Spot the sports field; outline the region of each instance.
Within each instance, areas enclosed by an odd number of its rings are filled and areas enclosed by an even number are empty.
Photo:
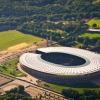
[[[94,25],[92,24],[97,24],[97,27],[100,28],[100,19],[93,19],[89,20],[87,24],[91,27]]]
[[[21,32],[14,30],[8,30],[10,31],[6,31],[0,32],[0,50],[3,50],[8,48],[9,47],[17,45],[22,43],[26,43],[30,44],[34,43],[39,42],[43,39],[41,38],[27,34],[25,34]]]

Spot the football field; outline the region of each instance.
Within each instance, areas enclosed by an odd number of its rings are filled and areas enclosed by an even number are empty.
[[[8,48],[12,46],[19,45],[17,44],[25,43],[30,44],[39,42],[44,39],[42,39],[42,38],[34,36],[27,34],[25,34],[21,32],[14,30],[8,30],[10,31],[6,31],[0,32],[0,50],[3,50]]]

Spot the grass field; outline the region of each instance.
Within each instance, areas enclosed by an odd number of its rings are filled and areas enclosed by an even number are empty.
[[[85,38],[89,38],[93,39],[100,38],[100,34],[98,33],[85,33],[81,35],[81,36]]]
[[[6,49],[11,46],[12,46],[25,42],[25,43],[29,43],[29,44],[38,42],[42,40],[43,39],[35,36],[34,36],[26,34],[24,34],[21,32],[14,30],[8,30],[10,31],[6,31],[0,32],[0,50]]]
[[[99,91],[100,89],[100,88],[96,87],[91,83],[87,83],[89,84],[86,86],[77,86],[79,85],[75,86],[74,85],[72,86],[68,85],[64,86],[65,85],[59,85],[48,83],[46,83],[47,88],[48,88],[57,92],[61,93],[63,89],[68,89],[69,88],[79,91],[80,93],[84,92],[82,91],[88,89],[93,89],[97,91]]]
[[[100,28],[100,19],[91,19],[90,22],[89,20],[87,24],[91,27],[94,25],[92,24],[97,24],[97,27]]]
[[[9,60],[5,62],[1,65],[0,66],[0,72],[4,73],[4,74],[18,77],[24,76],[24,74],[17,69],[18,59],[19,58],[14,58],[16,59]]]

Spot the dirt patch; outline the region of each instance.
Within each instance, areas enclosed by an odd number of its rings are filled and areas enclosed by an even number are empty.
[[[1,86],[12,81],[11,79],[0,75],[0,86]]]
[[[27,47],[28,46],[30,45],[26,43],[21,43],[19,44],[8,48],[7,51],[13,52]]]
[[[25,90],[30,96],[31,94],[32,99],[33,98],[39,97],[39,96],[44,94],[42,90],[38,89],[35,87],[30,86],[26,88]]]
[[[14,46],[12,46],[5,50],[0,52],[1,55],[2,53],[2,55],[6,53],[10,53],[18,51],[23,49],[29,46],[30,44],[25,43],[22,43],[18,44]]]
[[[3,91],[10,91],[10,90],[15,88],[19,86],[16,85],[9,85],[5,87],[4,86]]]

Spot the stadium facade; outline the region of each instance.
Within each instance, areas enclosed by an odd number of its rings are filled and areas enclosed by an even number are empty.
[[[21,68],[28,73],[39,79],[44,81],[53,83],[64,84],[70,82],[83,82],[87,81],[92,80],[98,77],[100,73],[100,55],[93,52],[81,49],[74,48],[68,47],[46,47],[48,48],[43,48],[37,49],[36,53],[26,53],[21,56],[19,60]]]

